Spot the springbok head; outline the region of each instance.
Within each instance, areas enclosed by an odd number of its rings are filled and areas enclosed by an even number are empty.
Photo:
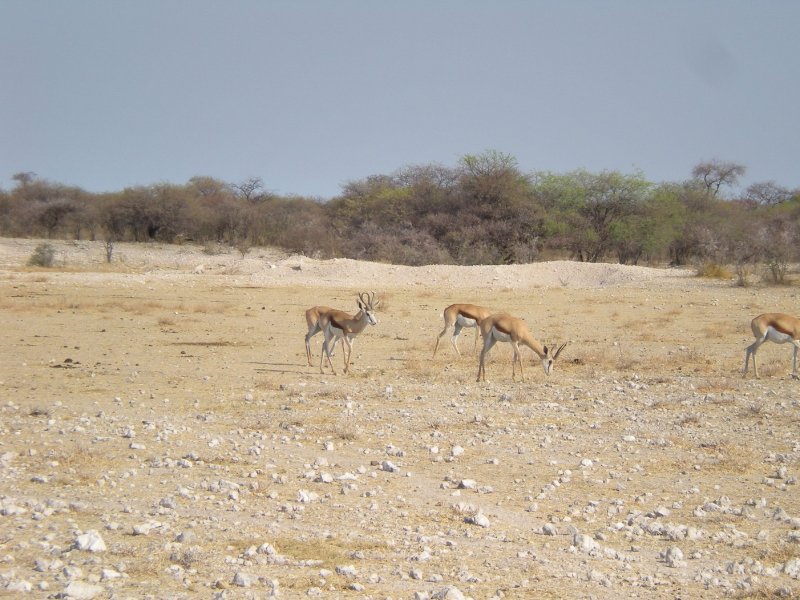
[[[358,305],[359,309],[366,315],[370,325],[378,325],[378,320],[375,315],[375,312],[381,301],[375,299],[375,292],[368,293],[366,292],[359,293]]]
[[[555,350],[554,354],[551,349],[544,345],[544,355],[542,359],[542,364],[544,371],[546,375],[550,375],[552,372],[555,360],[557,359],[567,343],[565,342]]]

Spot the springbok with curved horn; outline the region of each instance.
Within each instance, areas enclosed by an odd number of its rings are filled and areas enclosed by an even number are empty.
[[[352,349],[353,338],[359,334],[369,325],[374,325],[378,323],[375,312],[381,301],[375,301],[375,291],[370,294],[364,293],[359,294],[358,302],[359,312],[353,317],[344,312],[336,310],[321,315],[320,323],[324,336],[320,365],[320,372],[324,373],[323,365],[325,356],[332,371],[336,375],[331,359],[332,349],[338,339],[342,340],[343,346],[344,373],[348,373]]]
[[[800,345],[800,320],[787,314],[779,313],[765,313],[754,318],[751,323],[752,332],[756,339],[754,343],[747,347],[743,375],[746,376],[751,355],[756,379],[759,377],[756,356],[757,351],[762,344],[768,341],[780,344],[789,343],[793,344],[792,378],[798,379],[797,368],[797,356]]]
[[[453,334],[451,338],[451,343],[458,355],[462,356],[456,344],[462,328],[478,328],[481,320],[487,317],[491,314],[490,310],[484,307],[472,304],[453,304],[444,309],[443,315],[444,323],[444,328],[437,338],[433,353],[433,357],[435,357],[440,340],[447,332],[453,326]],[[478,331],[476,331],[473,353],[477,346]]]
[[[488,316],[480,322],[480,328],[484,343],[480,356],[477,381],[485,380],[485,357],[497,341],[511,343],[514,352],[512,360],[512,380],[515,380],[516,363],[519,362],[521,377],[523,382],[525,381],[519,345],[527,346],[537,354],[541,361],[546,375],[550,375],[555,361],[568,343],[561,344],[553,353],[549,347],[543,345],[532,336],[523,320],[505,313],[499,313]]]

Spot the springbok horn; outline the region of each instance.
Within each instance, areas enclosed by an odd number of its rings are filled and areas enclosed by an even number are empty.
[[[558,358],[559,355],[564,348],[567,344],[567,342],[565,342],[559,347],[555,354],[553,358],[554,360]]]

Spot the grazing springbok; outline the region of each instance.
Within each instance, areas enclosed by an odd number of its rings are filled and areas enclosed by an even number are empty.
[[[533,350],[541,360],[546,375],[550,375],[555,361],[567,344],[566,342],[557,348],[553,354],[548,347],[543,345],[532,336],[523,320],[505,313],[499,313],[488,316],[480,322],[480,328],[484,343],[480,355],[477,381],[485,380],[485,357],[497,341],[511,343],[514,352],[512,360],[512,380],[515,380],[515,373],[516,363],[519,362],[521,378],[525,382],[520,349],[520,345],[526,346]]]
[[[305,343],[308,365],[312,366],[310,339],[323,330],[320,324],[321,316],[337,310],[326,306],[315,306],[305,310],[305,316],[308,328],[307,334],[305,336]],[[332,356],[335,349],[336,340],[334,340],[334,345],[331,349]]]
[[[375,291],[370,294],[359,293],[358,303],[359,311],[355,316],[351,316],[345,312],[336,310],[320,315],[320,323],[324,336],[320,365],[320,372],[324,373],[323,365],[325,356],[332,371],[336,375],[331,359],[332,349],[338,339],[342,340],[343,348],[344,374],[348,373],[352,349],[353,338],[359,334],[369,325],[376,325],[378,321],[374,313],[381,301],[375,301]]]
[[[789,343],[793,344],[792,378],[797,379],[797,354],[800,347],[800,320],[792,316],[781,313],[765,313],[754,318],[751,323],[752,332],[756,339],[754,343],[747,347],[743,375],[746,376],[751,355],[756,379],[759,377],[756,354],[760,346],[768,340],[778,344]]]
[[[490,315],[491,311],[484,307],[472,304],[453,304],[444,309],[443,315],[444,323],[444,328],[437,338],[433,353],[433,357],[435,357],[440,340],[447,332],[453,326],[453,334],[451,338],[451,343],[457,354],[461,356],[460,352],[457,345],[457,341],[462,328],[476,328],[475,340],[474,344],[473,353],[477,347],[478,333],[477,328],[479,327],[480,321]]]

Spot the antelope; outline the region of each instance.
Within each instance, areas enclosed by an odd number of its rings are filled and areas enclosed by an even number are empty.
[[[481,320],[492,314],[490,310],[484,307],[471,304],[453,304],[444,309],[443,315],[444,321],[444,328],[437,338],[433,353],[433,357],[435,357],[441,338],[446,334],[450,327],[453,327],[453,334],[451,338],[451,343],[458,355],[462,356],[457,345],[457,340],[463,327],[474,328],[478,328]],[[477,347],[478,333],[476,330],[473,354]]]
[[[798,379],[797,368],[797,356],[800,345],[800,320],[792,316],[781,313],[765,313],[754,318],[751,323],[752,332],[756,339],[754,343],[746,348],[745,362],[743,376],[746,376],[751,355],[756,379],[759,378],[756,354],[760,346],[768,340],[778,344],[789,343],[793,344],[792,378]]]
[[[321,316],[324,314],[330,313],[337,310],[326,306],[315,306],[305,310],[305,315],[308,328],[308,332],[305,336],[305,343],[307,355],[308,366],[312,366],[310,340],[314,336],[323,330],[320,324]],[[334,355],[335,345],[337,340],[334,340],[334,344],[331,350],[331,354]]]
[[[477,381],[485,380],[485,357],[497,341],[510,342],[514,352],[512,360],[512,380],[515,380],[516,363],[519,362],[521,377],[525,382],[520,349],[520,344],[528,347],[536,353],[541,360],[546,375],[550,376],[555,362],[567,343],[560,345],[553,353],[549,347],[543,345],[532,336],[523,320],[505,313],[499,313],[488,316],[480,322],[480,328],[483,339],[483,347],[480,354],[479,367]]]
[[[345,312],[336,310],[320,315],[320,326],[324,335],[320,365],[320,372],[324,373],[323,365],[325,356],[332,371],[336,375],[331,359],[332,349],[338,339],[342,340],[343,346],[344,374],[348,373],[352,349],[353,338],[363,331],[367,325],[377,325],[378,321],[375,315],[375,311],[380,303],[375,301],[375,291],[370,294],[364,293],[359,294],[358,303],[359,311],[355,316],[351,316]]]

